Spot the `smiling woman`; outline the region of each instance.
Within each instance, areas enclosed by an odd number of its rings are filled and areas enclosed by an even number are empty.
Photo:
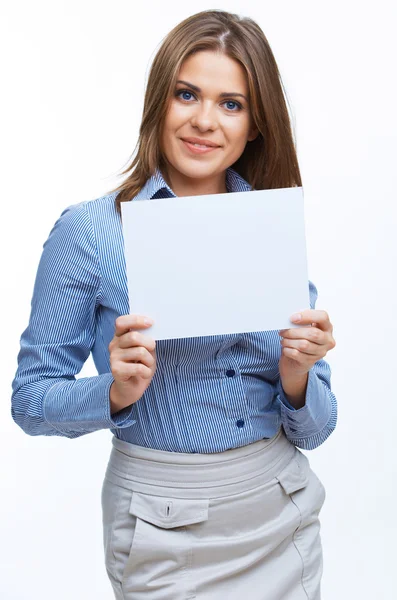
[[[116,203],[119,211],[121,202],[131,200],[143,187],[148,179],[159,167],[167,183],[172,186],[177,176],[178,195],[202,194],[225,190],[225,165],[234,169],[255,189],[270,189],[302,185],[300,172],[281,78],[270,46],[261,28],[251,19],[216,10],[198,13],[180,23],[166,37],[155,57],[149,74],[139,138],[134,159],[121,174],[130,174],[114,191],[118,192]],[[219,150],[193,153],[193,149],[182,141],[186,138],[215,142]],[[180,160],[181,145],[185,149],[183,167]],[[178,159],[178,168],[172,163]],[[188,184],[194,182],[194,189]]]
[[[162,131],[160,148],[166,165],[165,174],[171,187],[178,196],[188,195],[192,193],[191,181],[194,180],[194,193],[205,194],[226,192],[225,175],[226,169],[237,161],[243,152],[248,141],[252,141],[258,136],[258,130],[254,123],[251,115],[247,77],[244,69],[237,61],[220,52],[200,51],[189,56],[184,62],[179,72],[174,96],[170,100]]]
[[[222,11],[204,11],[183,21],[166,37],[155,58],[149,76],[136,155],[125,173],[131,172],[117,189],[98,199],[68,207],[55,224],[44,247],[36,279],[29,325],[22,335],[18,368],[13,384],[12,413],[16,422],[30,435],[55,435],[74,438],[102,429],[111,429],[113,446],[102,489],[103,529],[106,570],[118,600],[220,600],[319,600],[322,565],[319,513],[326,496],[322,485],[299,448],[312,449],[323,443],[335,428],[337,407],[330,385],[330,369],[323,357],[335,345],[328,313],[314,309],[318,291],[309,281],[310,307],[297,317],[302,326],[281,332],[265,331],[156,341],[146,331],[153,324],[149,316],[130,314],[119,203],[194,195],[240,192],[301,185],[300,173],[279,72],[267,40],[255,21]],[[91,351],[98,371],[97,377],[76,378]],[[250,283],[243,273],[235,273],[235,286],[246,286],[247,306],[250,298]],[[219,231],[219,267],[228,256],[228,245]],[[272,281],[268,281],[269,293],[279,294]]]

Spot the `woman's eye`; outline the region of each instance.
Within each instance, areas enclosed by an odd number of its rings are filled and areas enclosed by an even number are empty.
[[[239,110],[242,108],[240,104],[234,101],[226,101],[224,104],[228,110],[233,111]]]
[[[176,92],[177,97],[181,97],[183,100],[188,101],[192,98],[194,97],[192,93],[187,90],[181,90]]]

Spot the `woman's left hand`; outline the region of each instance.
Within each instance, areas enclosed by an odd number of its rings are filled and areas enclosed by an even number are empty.
[[[280,330],[282,352],[279,364],[280,377],[285,378],[292,377],[306,374],[318,360],[324,358],[327,352],[335,347],[336,343],[333,337],[333,328],[327,312],[320,310],[306,309],[297,314],[302,317],[298,320],[293,319],[298,315],[291,316],[291,322],[309,326]]]

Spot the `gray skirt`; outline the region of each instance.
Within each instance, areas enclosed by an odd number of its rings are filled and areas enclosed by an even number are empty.
[[[311,468],[307,457],[288,440],[281,428],[276,436],[243,447],[214,454],[190,454],[161,451],[137,446],[112,437],[113,446],[102,489],[102,501],[105,565],[117,600],[279,600],[319,600],[322,565],[319,513],[325,499],[324,487]]]

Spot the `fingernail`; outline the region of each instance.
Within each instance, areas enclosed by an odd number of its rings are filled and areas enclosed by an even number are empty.
[[[153,325],[153,320],[149,318],[145,317],[144,320],[144,324],[147,325]]]
[[[292,315],[290,320],[293,322],[297,322],[301,320],[302,318],[302,317],[301,313],[296,313]]]

